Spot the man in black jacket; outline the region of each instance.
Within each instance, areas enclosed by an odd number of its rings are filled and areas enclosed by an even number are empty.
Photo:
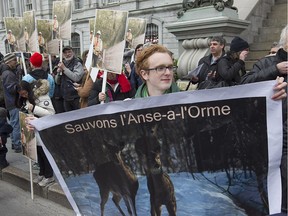
[[[198,89],[203,89],[206,88],[202,86],[201,83],[209,78],[215,74],[217,70],[217,64],[220,58],[225,54],[225,50],[224,50],[226,43],[225,39],[223,37],[219,36],[214,36],[210,41],[210,54],[207,56],[205,56],[199,60],[198,66],[202,65],[201,69],[197,77],[192,77],[192,83],[194,84],[198,83]]]

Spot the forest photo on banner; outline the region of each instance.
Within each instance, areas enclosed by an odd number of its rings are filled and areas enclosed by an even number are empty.
[[[126,205],[133,211],[134,202],[137,215],[146,215],[150,210],[150,194],[165,194],[168,208],[175,209],[177,204],[177,215],[249,215],[270,214],[280,212],[281,196],[281,184],[279,167],[282,148],[282,102],[272,100],[274,81],[264,82],[218,89],[181,92],[155,97],[112,102],[52,116],[40,118],[32,121],[37,130],[37,138],[42,140],[44,150],[67,197],[77,215],[101,215],[100,202],[105,197],[100,197],[99,190],[105,191],[112,188],[120,193],[125,193]],[[110,196],[104,208],[104,215],[119,215],[119,210],[112,201]],[[124,214],[129,215],[123,198],[119,204]],[[162,206],[162,215],[168,215],[166,207]],[[152,201],[152,206],[158,205]]]

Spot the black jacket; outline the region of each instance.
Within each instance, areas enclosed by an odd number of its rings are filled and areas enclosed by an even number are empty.
[[[19,78],[16,72],[16,70],[12,70],[8,67],[2,74],[3,86],[5,101],[5,105],[7,110],[11,110],[15,108],[16,108],[15,100],[18,95],[17,92],[18,92],[20,88],[19,83]]]
[[[253,67],[251,71],[242,77],[241,82],[241,84],[245,84],[250,83],[264,81],[272,80],[276,80],[277,76],[282,77],[284,77],[284,79],[287,83],[287,75],[281,74],[278,70],[276,66],[279,62],[287,61],[287,52],[285,51],[281,48],[282,49],[279,49],[275,56],[268,56],[261,59],[253,65]],[[285,121],[287,118],[287,98],[282,102],[283,108],[283,120]]]
[[[251,71],[242,77],[241,82],[243,84],[257,82],[261,81],[274,80],[279,76],[285,77],[284,78],[286,82],[287,80],[287,75],[280,74],[276,66],[279,63],[283,61],[287,61],[287,52],[282,49],[279,49],[275,56],[268,56],[261,59],[253,65],[253,67]]]
[[[233,55],[229,52],[221,58],[218,63],[218,68],[216,78],[217,81],[224,81],[228,84],[226,85],[232,86],[238,84],[240,84],[241,81],[241,77],[245,74],[246,74],[245,66],[245,62],[242,60],[238,59],[234,59],[230,56]]]
[[[202,82],[206,80],[207,78],[208,73],[212,71],[216,71],[217,73],[217,65],[220,59],[225,53],[223,50],[222,55],[222,56],[217,60],[211,64],[212,56],[212,54],[205,56],[199,60],[198,66],[202,64],[203,64],[199,73],[197,77],[198,77],[198,85]]]

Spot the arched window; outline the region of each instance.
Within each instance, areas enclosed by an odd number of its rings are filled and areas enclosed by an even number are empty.
[[[159,35],[158,26],[156,24],[150,23],[148,25],[147,23],[146,32],[145,39],[145,43],[149,43],[150,42],[154,44],[158,44],[159,40]]]
[[[81,53],[80,40],[80,36],[79,34],[74,32],[74,33],[71,34],[71,45],[75,54],[75,56],[81,57]]]

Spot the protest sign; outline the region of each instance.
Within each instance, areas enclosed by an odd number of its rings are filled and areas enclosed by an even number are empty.
[[[54,55],[59,54],[59,40],[55,39],[52,39],[52,30],[51,28],[52,24],[52,20],[46,19],[38,19],[37,18],[36,23],[38,34],[38,40],[39,52],[41,53],[45,52],[46,53],[52,54]]]
[[[25,118],[29,115],[21,111],[19,111],[20,128],[21,134],[21,139],[22,145],[23,155],[32,160],[36,162],[37,162],[37,154],[36,143],[36,139],[34,131],[28,131],[27,127],[26,129]]]
[[[23,17],[4,17],[4,21],[7,35],[6,34],[6,39],[7,43],[9,46],[10,52],[14,52],[19,51],[24,52],[25,50],[24,27],[23,29]]]
[[[27,11],[23,13],[24,25],[24,32],[25,46],[26,52],[39,52],[39,48],[37,40],[38,36],[38,35],[36,27],[35,11]]]
[[[72,1],[53,1],[53,7],[52,11],[53,17],[52,26],[52,30],[53,34],[52,35],[52,39],[72,40],[71,39],[71,32],[72,12]]]
[[[175,93],[161,96],[112,102],[107,104],[93,106],[78,110],[34,120],[32,124],[37,128],[37,137],[42,140],[45,152],[64,191],[77,215],[100,215],[100,199],[99,190],[109,189],[131,192],[132,184],[136,189],[136,210],[138,215],[146,215],[150,210],[150,193],[166,194],[157,198],[169,197],[177,203],[177,215],[251,215],[268,214],[267,195],[268,193],[270,214],[280,212],[281,196],[280,164],[282,143],[282,106],[281,101],[274,101],[270,99],[273,93],[272,89],[275,81],[264,82],[218,89]],[[119,211],[109,197],[105,210],[105,215],[118,215]],[[122,210],[127,213],[125,203],[121,200],[120,205]],[[163,216],[168,213],[164,206],[162,210]],[[103,182],[109,184],[103,188]],[[167,179],[162,183],[159,179]],[[104,178],[101,183],[99,176]]]
[[[94,29],[93,33],[94,37],[94,41],[93,48],[94,48],[92,66],[104,70],[115,73],[120,74],[122,73],[122,65],[125,43],[125,32],[127,24],[128,16],[128,11],[106,10],[100,9],[102,10],[96,10],[95,17],[95,21],[90,21],[90,32],[91,30],[91,24],[94,24]]]
[[[130,34],[131,36],[131,44],[129,47],[127,44],[126,48],[131,48],[135,49],[138,44],[144,44],[147,21],[146,19],[136,18],[128,18],[128,24],[126,36],[126,44],[127,42],[127,38],[129,35]],[[127,32],[129,32],[130,29],[130,33]]]

